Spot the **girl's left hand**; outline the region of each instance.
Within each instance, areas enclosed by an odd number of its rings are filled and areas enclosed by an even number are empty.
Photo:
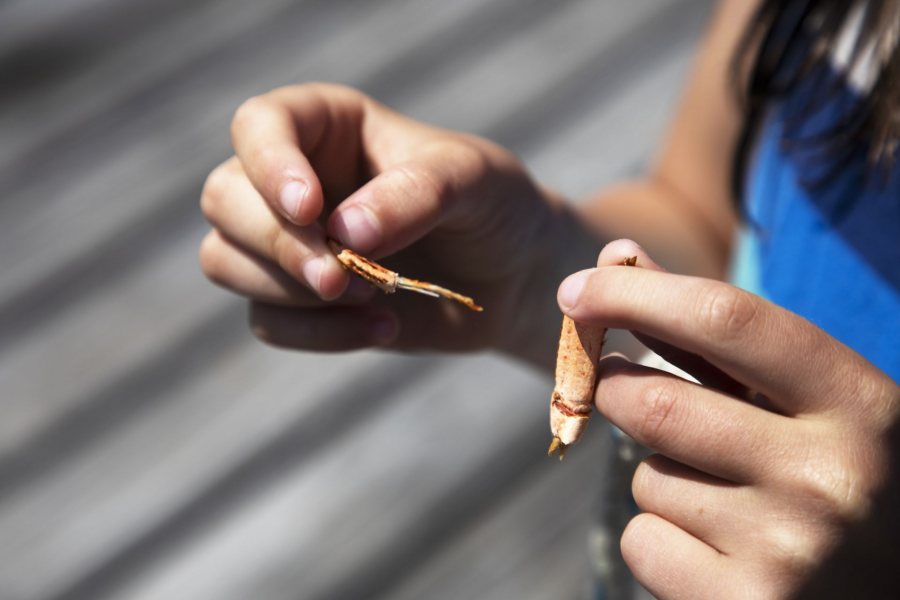
[[[613,356],[603,359],[595,404],[607,418],[639,442],[658,452],[640,465],[633,479],[633,495],[642,512],[629,524],[621,540],[623,556],[639,582],[658,598],[780,598],[808,591],[854,597],[861,588],[882,598],[887,586],[898,586],[898,537],[900,434],[900,389],[887,375],[804,319],[762,299],[724,283],[665,273],[634,242],[620,241],[606,246],[597,264],[612,265],[637,254],[639,268],[601,267],[572,275],[561,286],[558,297],[562,310],[577,321],[631,330],[655,351],[696,378],[699,384]]]

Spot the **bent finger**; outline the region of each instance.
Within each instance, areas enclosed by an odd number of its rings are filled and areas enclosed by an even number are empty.
[[[247,178],[242,166],[232,158],[211,173],[204,188],[202,199],[202,209],[207,219],[230,240],[251,253],[278,264],[290,276],[306,285],[323,299],[332,300],[344,292],[348,282],[347,274],[327,246],[322,228],[318,224],[302,227],[292,225],[273,212]]]
[[[350,248],[376,258],[392,254],[410,245],[460,212],[461,201],[476,187],[485,170],[485,159],[476,148],[454,141],[433,142],[428,149],[423,148],[416,158],[398,163],[380,173],[341,203],[330,216],[327,226],[328,233]],[[468,207],[467,218],[477,222],[476,205]]]
[[[201,243],[200,254],[201,267],[208,278],[221,287],[251,299],[270,304],[308,308],[325,306],[325,302],[310,290],[286,274],[279,266],[250,253],[231,241],[216,230],[212,230]],[[370,300],[375,292],[374,287],[354,277],[343,294],[334,301],[338,304],[359,304]]]
[[[734,543],[746,544],[759,529],[759,514],[756,510],[756,500],[750,487],[732,483],[687,466],[657,453],[643,461],[637,468],[632,483],[632,495],[639,508],[645,512],[650,512],[662,517],[720,552],[729,553],[735,550]]]
[[[834,402],[849,394],[857,395],[851,386],[858,378],[847,377],[847,370],[873,370],[863,359],[804,319],[759,297],[721,282],[642,269],[601,268],[581,272],[564,281],[559,294],[561,306],[568,315],[577,321],[635,330],[702,357],[734,379],[769,398],[781,412],[792,415],[819,412],[834,408]],[[855,411],[864,407],[853,405]]]
[[[324,194],[321,182],[309,159],[336,120],[350,121],[345,128],[357,135],[362,113],[361,103],[355,100],[356,96],[350,93],[337,92],[337,86],[327,94],[322,93],[321,86],[297,86],[287,89],[278,90],[246,100],[236,111],[232,124],[232,144],[253,185],[274,210],[293,223],[306,226],[320,217],[324,204]],[[354,157],[341,161],[349,165],[357,162]],[[344,148],[353,148],[355,144],[347,143]]]
[[[623,558],[639,583],[655,597],[664,600],[676,598],[691,598],[700,599],[721,597],[723,581],[734,582],[734,574],[728,569],[727,558],[708,545],[661,517],[650,513],[643,513],[633,518],[625,529],[621,541]]]
[[[295,309],[253,302],[250,311],[250,325],[254,334],[265,342],[278,347],[323,352],[337,352],[389,345],[396,337],[398,330],[397,317],[389,310],[372,306],[350,307],[335,307],[331,306],[315,309]]]
[[[775,453],[784,452],[786,443],[792,443],[796,437],[787,418],[734,400],[724,394],[664,372],[631,363],[623,357],[614,355],[601,360],[595,399],[596,406],[610,421],[645,446],[687,465],[729,481],[744,483],[757,480],[765,475]]]

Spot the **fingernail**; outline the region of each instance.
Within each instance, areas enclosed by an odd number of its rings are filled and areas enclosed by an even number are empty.
[[[288,183],[283,186],[279,199],[281,207],[287,217],[294,219],[297,217],[301,204],[307,193],[308,187],[305,182],[295,180]]]
[[[589,275],[589,271],[583,271],[572,275],[565,279],[560,286],[557,297],[559,306],[565,311],[570,310],[575,307],[578,301]]]
[[[319,290],[322,273],[325,267],[325,258],[320,256],[306,261],[302,268],[303,275],[307,282],[313,288],[314,292]]]
[[[335,231],[340,241],[359,252],[368,252],[377,247],[381,240],[381,227],[372,211],[361,205],[354,205],[339,211],[335,216]]]
[[[399,331],[399,324],[395,319],[388,315],[384,315],[375,318],[370,325],[370,334],[374,344],[381,345],[385,345],[393,341],[396,337]]]

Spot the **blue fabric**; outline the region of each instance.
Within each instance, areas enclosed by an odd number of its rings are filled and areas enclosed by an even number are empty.
[[[845,162],[824,154],[820,147],[795,141],[828,130],[859,99],[846,85],[824,97],[822,90],[836,88],[811,81],[773,108],[761,132],[748,179],[745,199],[753,238],[740,247],[755,254],[758,271],[743,269],[744,285],[788,309],[803,316],[867,358],[896,381],[900,381],[900,164],[894,163],[886,183],[867,178],[865,149]]]

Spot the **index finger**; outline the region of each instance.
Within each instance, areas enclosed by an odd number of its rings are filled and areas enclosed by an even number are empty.
[[[360,95],[346,88],[318,84],[280,89],[245,101],[237,110],[231,125],[232,145],[246,173],[253,185],[274,210],[295,224],[307,226],[318,219],[324,206],[324,193],[321,180],[310,159],[322,142],[326,133],[342,145],[342,154],[336,162],[346,163],[337,166],[344,180],[353,180],[358,162],[355,150],[363,109]]]
[[[849,372],[874,368],[859,356],[804,319],[759,297],[721,282],[642,269],[603,268],[583,271],[566,280],[560,290],[561,307],[575,320],[638,331],[700,356],[746,386],[765,395],[778,410],[790,415],[823,412],[848,403],[839,401],[851,394],[858,395]],[[865,397],[851,403],[853,412],[865,410]]]

